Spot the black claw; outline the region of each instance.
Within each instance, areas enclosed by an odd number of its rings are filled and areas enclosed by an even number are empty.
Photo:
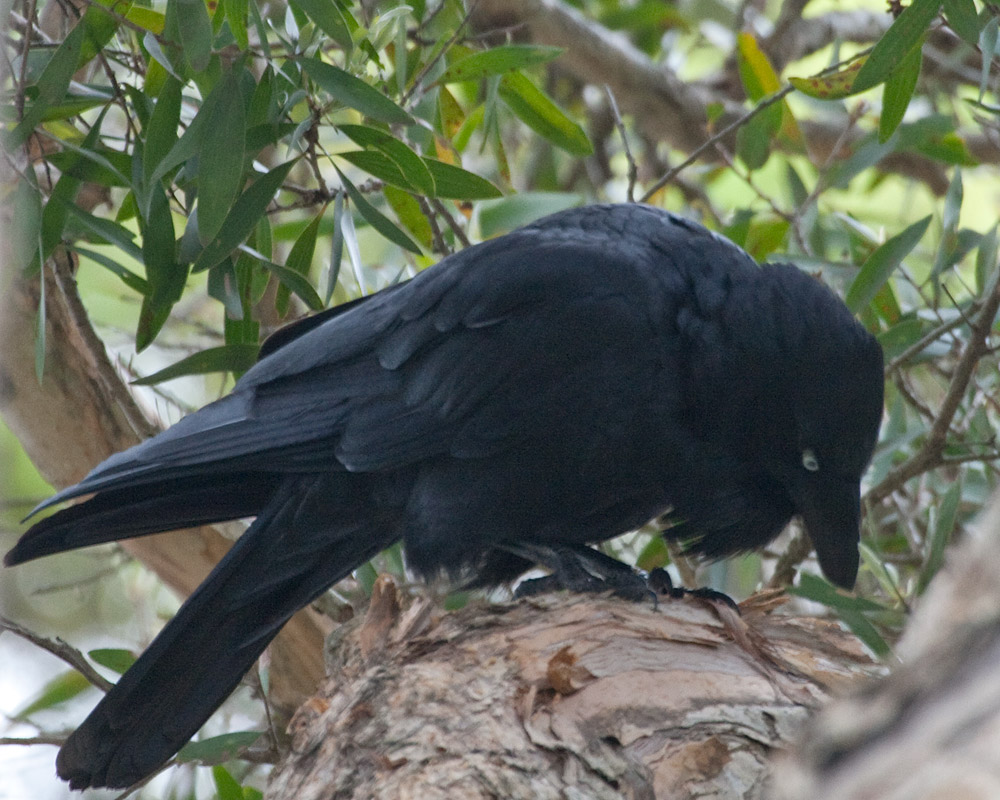
[[[648,573],[647,584],[650,591],[661,597],[668,597],[672,599],[679,599],[685,596],[693,597],[711,602],[723,602],[738,614],[742,613],[735,601],[726,594],[713,589],[707,588],[688,589],[683,587],[676,587],[673,583],[668,572],[661,568],[657,568]]]

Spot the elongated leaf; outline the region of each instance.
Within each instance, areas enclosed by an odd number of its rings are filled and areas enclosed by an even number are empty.
[[[404,175],[396,162],[380,151],[364,150],[360,151],[349,151],[335,154],[337,157],[345,160],[384,182],[406,190],[419,193],[418,189]]]
[[[166,171],[157,175],[161,164],[178,142],[177,130],[179,125],[182,96],[182,83],[173,76],[168,76],[160,90],[155,106],[148,123],[144,126],[145,140],[143,151],[143,161],[144,183],[146,187],[157,181]]]
[[[60,674],[47,683],[37,695],[13,715],[14,720],[23,720],[40,711],[47,710],[59,705],[75,697],[92,686],[90,682],[81,674],[73,669]]]
[[[191,742],[184,746],[177,755],[177,760],[183,762],[198,761],[204,763],[219,763],[233,758],[241,748],[250,746],[262,735],[262,731],[244,731],[224,734],[195,742]]]
[[[846,98],[861,91],[853,88],[855,80],[867,57],[861,57],[840,71],[824,75],[804,78],[796,77],[789,78],[789,82],[800,92],[814,98],[824,100],[833,100]]]
[[[515,115],[541,136],[572,155],[587,156],[593,152],[592,146],[586,134],[581,127],[567,117],[565,113],[545,94],[520,73],[515,72],[504,75],[499,86],[499,96]]]
[[[223,0],[223,7],[227,21],[237,44],[241,51],[245,51],[249,45],[247,25],[248,4],[250,0]]]
[[[123,283],[140,294],[145,295],[150,291],[148,282],[140,276],[102,253],[77,247],[70,248],[82,258],[88,259],[106,268],[121,279]]]
[[[300,274],[307,280],[314,255],[318,229],[325,213],[325,207],[305,228],[294,243],[285,264],[286,268]],[[275,303],[275,307],[279,315],[283,317],[287,313],[290,296],[290,289],[283,284],[277,291]]]
[[[350,52],[353,47],[353,41],[350,30],[342,12],[334,0],[290,0],[291,6],[296,7],[304,13],[323,31],[346,51]]]
[[[978,14],[973,0],[944,0],[943,5],[944,15],[949,25],[961,38],[974,47],[979,43],[980,28]]]
[[[902,12],[875,46],[859,72],[852,87],[853,92],[865,91],[885,81],[896,67],[909,55],[911,50],[918,45],[936,17],[941,6],[941,0],[913,0]]]
[[[537,45],[514,45],[498,46],[492,49],[473,53],[452,63],[433,84],[442,85],[456,82],[478,80],[489,75],[499,75],[555,59],[565,51],[561,48]]]
[[[137,659],[136,655],[130,651],[125,649],[107,648],[101,648],[88,651],[88,656],[98,664],[112,670],[120,675],[124,674],[135,662]]]
[[[4,145],[11,150],[18,148],[25,142],[50,107],[62,102],[66,95],[70,81],[78,65],[84,40],[85,29],[82,23],[77,24],[55,51],[40,75],[36,84],[37,94],[33,102],[25,108],[24,116],[16,128],[4,137]]]
[[[427,218],[421,209],[420,205],[411,194],[393,186],[385,186],[384,191],[385,198],[394,211],[396,216],[405,227],[416,239],[423,246],[428,249],[432,247],[433,232]]]
[[[216,789],[218,800],[245,800],[242,788],[239,783],[220,763],[212,767],[212,774]]]
[[[369,84],[340,68],[312,58],[303,58],[301,63],[306,72],[324,91],[343,104],[358,111],[371,118],[390,124],[409,124],[413,122],[411,116],[402,108]]]
[[[82,21],[85,29],[85,35],[80,57],[78,68],[93,59],[105,46],[110,40],[117,29],[118,24],[116,19],[101,6],[112,7],[115,14],[125,16],[131,8],[132,3],[121,0],[97,0],[87,8]]]
[[[367,200],[350,180],[338,169],[338,174],[352,201],[364,219],[383,236],[397,245],[418,255],[422,253],[420,247],[415,243],[396,225],[367,201]]]
[[[114,244],[136,261],[142,262],[142,251],[135,241],[135,234],[123,226],[113,221],[97,217],[81,209],[77,206],[70,206],[68,210],[75,218],[101,242]]]
[[[433,177],[420,156],[404,143],[385,131],[367,126],[351,125],[340,125],[339,129],[358,144],[364,147],[373,147],[379,149],[394,162],[408,183],[420,193],[433,197],[435,193]]]
[[[930,539],[929,551],[918,580],[917,593],[922,594],[943,563],[945,549],[953,533],[957,518],[959,503],[961,499],[961,481],[951,484],[936,506],[932,508],[933,522]]]
[[[227,215],[217,236],[208,243],[193,265],[193,271],[198,272],[211,267],[218,263],[241,244],[254,229],[295,162],[291,160],[277,166],[256,180],[248,189],[243,192]]]
[[[473,200],[497,198],[502,196],[502,192],[493,184],[481,177],[461,168],[435,159],[425,158],[424,160],[434,179],[437,196],[450,199],[465,200]]]
[[[765,53],[761,50],[753,34],[747,32],[743,32],[738,35],[737,59],[740,77],[749,98],[756,102],[781,89],[781,83],[774,69]]]
[[[220,95],[212,110],[208,125],[203,132],[199,158],[197,215],[200,241],[205,244],[217,235],[243,183],[246,128],[244,102],[235,73],[229,72],[219,84]]]
[[[207,67],[210,59],[213,34],[211,21],[204,0],[168,0],[168,18],[172,7],[175,13],[180,40],[185,60],[195,72],[203,72]]]
[[[886,142],[896,130],[903,119],[919,77],[922,63],[922,48],[923,38],[918,45],[914,47],[898,66],[893,70],[885,84],[883,92],[883,103],[882,112],[879,122],[879,142]]]
[[[981,102],[990,84],[989,79],[1000,33],[1000,21],[994,16],[987,22],[980,35],[979,44],[982,56],[978,98]]]
[[[169,380],[187,376],[220,372],[243,372],[255,363],[259,347],[255,344],[228,344],[222,346],[210,348],[193,354],[155,373],[132,381],[132,385],[153,385]]]
[[[929,215],[910,226],[878,247],[866,260],[849,289],[845,301],[848,307],[856,313],[868,305],[904,258],[911,252],[926,231],[932,217]]]

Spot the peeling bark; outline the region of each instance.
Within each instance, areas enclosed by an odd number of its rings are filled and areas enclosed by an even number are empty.
[[[499,606],[473,606],[456,613],[441,614],[425,599],[400,612],[396,588],[383,577],[365,622],[342,629],[330,651],[331,676],[318,695],[302,707],[292,722],[293,748],[271,778],[269,800],[319,800],[323,798],[765,798],[770,754],[790,742],[806,716],[825,698],[829,687],[847,683],[876,669],[853,638],[829,621],[768,614],[775,596],[744,604],[742,617],[696,600],[666,601],[657,608],[605,598],[551,596]]]

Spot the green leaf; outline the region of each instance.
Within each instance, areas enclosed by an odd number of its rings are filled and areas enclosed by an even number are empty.
[[[992,16],[981,32],[979,43],[979,47],[982,54],[981,70],[979,88],[979,98],[981,102],[990,84],[990,75],[1000,33],[1000,21],[996,16]]]
[[[397,163],[381,151],[363,150],[337,153],[336,157],[344,160],[384,182],[406,190],[419,193],[415,186],[409,182]]]
[[[344,16],[335,0],[290,0],[290,4],[304,13],[324,32],[343,49],[349,53],[353,48],[353,41],[350,30]]]
[[[140,312],[136,336],[136,349],[139,353],[154,340],[169,315],[170,310],[180,297],[186,284],[188,272],[187,267],[177,261],[175,236],[172,217],[167,198],[163,188],[158,185],[151,191],[150,210],[146,217],[140,217],[140,229],[142,236],[142,260],[145,265],[150,291],[144,298]]]
[[[855,314],[868,305],[896,268],[913,249],[926,231],[932,217],[928,215],[905,229],[879,246],[866,260],[861,269],[849,288],[845,302]]]
[[[255,363],[259,346],[255,344],[229,344],[203,350],[186,357],[175,363],[150,375],[134,380],[131,384],[140,386],[153,385],[180,377],[220,372],[243,372]]]
[[[756,102],[771,94],[780,91],[781,83],[774,69],[765,53],[759,47],[753,33],[743,32],[738,35],[737,61],[740,77],[750,100]]]
[[[236,756],[240,750],[251,745],[263,735],[263,731],[244,731],[224,734],[195,742],[190,742],[183,747],[176,756],[177,760],[183,762],[197,761],[206,764],[215,764],[230,760]]]
[[[973,47],[978,46],[981,27],[975,5],[973,0],[944,0],[943,5],[944,15],[950,27],[964,40]]]
[[[198,272],[209,268],[220,262],[249,236],[273,199],[294,163],[295,158],[277,166],[264,175],[257,178],[253,184],[241,194],[227,215],[217,236],[208,243],[193,265],[193,271]]]
[[[502,196],[502,192],[490,182],[481,177],[462,168],[432,158],[423,158],[433,177],[438,197],[461,200],[472,200],[497,198]]]
[[[385,131],[367,126],[353,125],[340,125],[338,129],[362,147],[374,147],[381,151],[395,163],[409,185],[415,189],[418,193],[433,197],[435,193],[434,180],[429,170],[419,155],[404,143]]]
[[[71,215],[103,243],[107,242],[116,246],[136,261],[142,262],[143,258],[141,249],[136,245],[134,233],[128,229],[114,221],[97,217],[75,206],[71,206],[67,209]]]
[[[293,245],[285,264],[286,268],[301,275],[307,280],[314,254],[318,229],[325,212],[325,207],[314,218],[301,233]],[[287,286],[283,285],[278,288],[275,301],[275,307],[279,315],[283,317],[287,314],[290,295],[290,290]]]
[[[421,209],[420,205],[410,193],[387,184],[383,191],[386,200],[392,208],[396,216],[405,227],[424,248],[430,249],[433,242],[433,233],[429,221]]]
[[[143,278],[102,253],[77,247],[69,248],[83,258],[88,259],[106,268],[121,279],[128,287],[143,295],[148,294],[150,290],[148,282]]]
[[[534,131],[558,147],[575,156],[586,156],[592,154],[593,148],[586,134],[581,127],[567,117],[565,113],[545,94],[519,72],[505,74],[499,84],[499,95],[512,112]]]
[[[144,127],[145,140],[142,157],[145,187],[149,187],[159,179],[165,172],[158,174],[160,166],[173,149],[178,141],[177,131],[179,123],[182,98],[182,84],[176,77],[168,76],[160,90],[156,103],[148,123]],[[196,142],[192,141],[192,153]]]
[[[231,70],[219,84],[219,97],[213,108],[202,138],[198,166],[198,192],[197,215],[199,236],[202,243],[207,243],[217,235],[243,183],[246,129],[245,107],[236,75]]]
[[[961,171],[956,169],[950,182],[945,198],[942,217],[942,231],[931,274],[936,278],[946,269],[957,261],[956,252],[956,247],[958,243],[958,227],[964,193]]]
[[[223,0],[223,7],[228,25],[241,52],[247,50],[249,43],[247,25],[247,17],[249,0]]]
[[[979,295],[983,295],[986,291],[993,276],[997,275],[998,263],[998,247],[1000,243],[998,239],[998,226],[994,225],[990,232],[984,235],[978,248],[975,267],[976,271],[976,284]]]
[[[879,141],[884,143],[891,137],[903,119],[917,83],[921,69],[923,39],[921,39],[890,74],[883,89],[882,113],[879,122]]]
[[[212,767],[213,780],[216,786],[218,800],[244,800],[242,788],[237,780],[221,765],[216,765]]]
[[[54,52],[39,77],[35,85],[37,93],[32,103],[26,107],[21,122],[3,140],[4,146],[10,150],[20,147],[34,130],[50,107],[63,102],[71,79],[78,66],[84,40],[85,29],[83,23],[78,23]]]
[[[478,80],[489,75],[496,75],[510,72],[555,59],[564,52],[564,48],[536,45],[515,45],[498,46],[492,49],[473,53],[455,61],[431,85],[442,85],[458,82]]]
[[[338,169],[338,174],[352,201],[364,219],[383,236],[397,245],[418,255],[422,253],[421,248],[390,220],[374,207],[367,200],[347,177]]]
[[[852,86],[852,92],[865,91],[885,81],[900,62],[909,56],[911,50],[918,45],[936,17],[941,5],[941,0],[913,0],[902,12],[875,46],[859,72]]]
[[[135,654],[126,649],[101,648],[88,651],[88,655],[94,662],[111,670],[120,675],[124,674],[135,662],[137,658]]]
[[[843,69],[838,72],[804,78],[796,77],[790,77],[789,82],[800,92],[814,98],[822,100],[833,100],[842,99],[860,92],[852,87],[867,57],[861,57]]]
[[[944,495],[930,510],[932,521],[928,552],[918,580],[917,595],[923,594],[932,579],[940,569],[944,559],[944,552],[955,528],[961,495],[961,480],[951,483]]]
[[[334,202],[333,221],[334,230],[331,240],[331,255],[327,278],[327,285],[325,295],[325,305],[329,305],[338,282],[342,261],[344,245],[344,234],[342,225],[345,203],[345,197],[343,192],[337,192]],[[387,197],[390,191],[399,191],[386,186]]]
[[[118,24],[117,19],[101,6],[110,7],[117,15],[124,16],[131,10],[132,3],[119,0],[98,0],[93,4],[89,6],[84,15],[82,23],[85,29],[85,35],[78,68],[89,62],[100,53],[116,32]]]
[[[305,304],[313,311],[323,309],[323,303],[316,291],[304,276],[284,266],[274,263],[252,248],[245,245],[240,245],[241,251],[256,258],[268,272],[302,299]]]
[[[410,124],[414,121],[406,111],[369,84],[340,68],[312,58],[302,58],[301,64],[310,77],[326,92],[341,103],[360,112],[368,117],[390,124]]]
[[[51,709],[75,697],[92,686],[90,682],[80,673],[74,670],[70,670],[62,673],[47,683],[38,694],[23,707],[12,716],[13,720],[24,720],[37,712]]]
[[[213,36],[211,20],[204,0],[168,0],[168,17],[172,9],[176,16],[176,23],[185,60],[195,72],[202,72],[208,67],[211,56],[211,49]]]

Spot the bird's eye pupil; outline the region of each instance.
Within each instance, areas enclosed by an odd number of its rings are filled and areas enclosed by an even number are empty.
[[[802,465],[807,471],[814,472],[819,470],[820,466],[815,454],[812,450],[807,448],[802,452]]]

